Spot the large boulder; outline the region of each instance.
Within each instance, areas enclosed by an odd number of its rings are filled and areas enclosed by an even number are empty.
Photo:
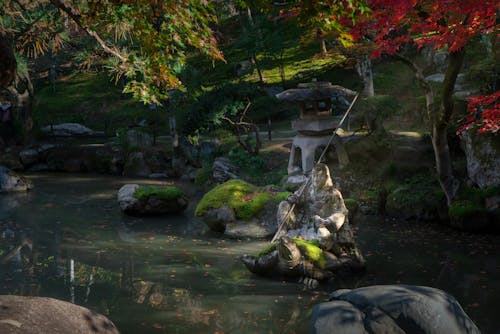
[[[234,179],[217,186],[203,196],[196,209],[195,215],[201,219],[212,230],[218,232],[222,232],[226,235],[233,238],[260,238],[272,236],[276,231],[277,227],[276,216],[277,208],[280,201],[285,199],[289,194],[288,192],[281,192],[271,188],[262,188],[256,187],[239,179]]]
[[[220,184],[230,180],[238,178],[239,169],[227,158],[223,157],[219,157],[215,159],[212,168],[212,177],[216,184]]]
[[[484,134],[476,134],[474,129],[471,130],[463,131],[461,135],[467,162],[467,170],[469,178],[481,188],[494,187],[500,185],[500,137],[494,135]]]
[[[68,137],[75,136],[85,136],[93,134],[93,130],[90,129],[78,123],[61,123],[63,124],[51,125],[40,128],[42,133],[48,135]]]
[[[34,334],[57,333],[88,334],[92,333],[97,334],[115,334],[119,333],[113,322],[106,317],[100,314],[83,307],[63,301],[51,298],[41,297],[30,297],[10,295],[0,295],[0,333],[7,334]]]
[[[388,333],[409,333],[438,334],[443,333],[466,334],[481,333],[477,327],[463,310],[454,297],[441,290],[429,287],[405,285],[380,285],[360,288],[352,290],[344,289],[338,290],[333,293],[329,302],[322,303],[314,307],[311,320],[312,328],[312,333],[341,333],[360,334],[371,333],[375,334]]]
[[[21,161],[24,166],[29,166],[35,164],[39,159],[39,153],[37,150],[33,149],[24,149],[19,153],[19,157]]]
[[[155,215],[181,212],[187,207],[188,201],[184,193],[179,189],[175,187],[164,187],[140,186],[137,184],[126,184],[118,191],[117,200],[121,209],[124,213],[132,215]]]
[[[14,192],[23,191],[27,191],[33,187],[32,182],[23,177],[18,175],[12,171],[5,167],[0,166],[0,193]]]

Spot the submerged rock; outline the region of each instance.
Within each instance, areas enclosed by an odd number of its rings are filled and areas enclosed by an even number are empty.
[[[0,193],[26,191],[33,188],[32,182],[23,177],[18,175],[12,171],[5,167],[0,166]]]
[[[154,187],[140,186],[137,184],[128,184],[119,189],[117,199],[121,209],[124,213],[132,215],[155,215],[181,212],[187,207],[188,201],[185,195],[180,189],[173,187]]]
[[[0,295],[0,333],[11,334],[65,333],[80,334],[87,334],[91,333],[102,334],[118,334],[119,332],[111,320],[104,316],[88,309],[68,302],[46,297],[30,297],[10,295]]]
[[[312,333],[320,334],[333,332],[358,334],[367,333],[379,334],[386,333],[408,333],[437,334],[444,333],[467,334],[480,334],[479,330],[468,316],[454,297],[441,290],[429,287],[405,285],[380,285],[364,287],[352,290],[344,289],[338,290],[332,293],[330,301],[315,306],[311,317]]]

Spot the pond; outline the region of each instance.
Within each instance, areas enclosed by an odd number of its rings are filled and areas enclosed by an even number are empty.
[[[188,184],[177,184],[188,192],[193,200],[184,214],[171,216],[139,218],[125,216],[120,211],[115,198],[118,190],[125,183],[156,183],[150,180],[131,180],[108,176],[57,174],[27,175],[36,185],[30,193],[0,196],[0,294],[34,295],[55,297],[88,307],[108,316],[123,333],[308,333],[311,306],[328,299],[329,292],[339,288],[352,288],[377,284],[410,284],[436,287],[453,294],[484,333],[497,333],[500,329],[500,320],[496,312],[500,307],[500,265],[499,236],[475,235],[457,232],[441,226],[362,217],[356,223],[358,242],[368,262],[366,274],[350,277],[338,277],[314,290],[309,290],[297,283],[258,277],[248,272],[238,258],[242,255],[257,253],[268,241],[232,240],[208,231],[202,223],[193,218],[194,207],[201,196]]]

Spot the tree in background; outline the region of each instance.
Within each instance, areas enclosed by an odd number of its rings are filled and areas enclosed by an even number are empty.
[[[389,0],[372,0],[367,3],[372,12],[361,12],[355,8],[340,21],[345,25],[353,28],[349,31],[356,38],[370,38],[374,43],[375,49],[371,56],[378,57],[384,54],[394,55],[401,59],[413,69],[417,78],[426,91],[426,104],[432,128],[432,139],[439,181],[446,196],[449,205],[457,193],[459,181],[453,176],[451,158],[447,138],[447,130],[453,111],[453,101],[452,97],[457,76],[461,68],[468,45],[476,37],[482,34],[489,34],[498,29],[497,14],[499,7],[498,2],[491,0],[459,0],[455,1],[405,0],[401,1]],[[440,102],[438,106],[434,102],[435,95],[430,85],[425,81],[421,68],[413,61],[399,52],[407,45],[414,45],[419,49],[425,46],[431,46],[437,49],[444,49],[448,51],[448,64],[443,83],[440,90]],[[356,22],[352,22],[351,17],[357,17]]]
[[[14,53],[17,59],[15,77],[5,88],[8,90],[20,120],[23,131],[23,138],[25,143],[30,143],[33,125],[32,112],[34,97],[34,91],[28,62],[37,58],[45,53],[56,54],[63,46],[68,36],[66,32],[68,27],[63,18],[53,7],[48,0],[37,1],[21,0],[13,1],[7,0],[1,2],[0,19],[0,33],[10,41],[9,47],[11,54]],[[6,60],[1,60],[3,66]],[[9,55],[8,50],[3,54]],[[47,72],[52,73],[50,68]]]

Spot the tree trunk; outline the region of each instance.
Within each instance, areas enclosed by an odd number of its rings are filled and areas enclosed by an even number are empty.
[[[33,124],[32,111],[33,107],[34,91],[32,83],[30,79],[29,73],[18,73],[15,83],[15,85],[10,86],[8,89],[15,99],[15,105],[22,125],[23,133],[23,143],[27,145],[32,143],[32,134]]]
[[[264,80],[262,72],[260,66],[257,61],[255,56],[253,55],[251,58],[252,63],[254,64],[258,74],[260,84],[264,84]]]
[[[323,32],[319,29],[317,29],[316,34],[319,41],[320,41],[321,53],[324,56],[326,56],[327,53],[326,40],[324,37]]]
[[[356,70],[361,79],[363,83],[363,90],[362,95],[370,97],[375,95],[374,90],[373,78],[372,65],[371,59],[367,56],[363,56],[356,64]]]
[[[465,49],[463,48],[455,52],[449,54],[448,66],[445,75],[441,90],[441,106],[431,118],[432,124],[432,142],[434,150],[437,171],[440,184],[446,196],[448,205],[450,205],[456,195],[459,186],[459,182],[453,175],[451,157],[448,144],[447,135],[447,129],[453,110],[454,103],[453,98],[454,88],[458,74],[461,68],[465,54]]]
[[[0,58],[0,87],[8,87],[12,82],[15,79],[17,64],[12,48],[8,39],[4,34],[0,34],[0,55],[2,55]]]

